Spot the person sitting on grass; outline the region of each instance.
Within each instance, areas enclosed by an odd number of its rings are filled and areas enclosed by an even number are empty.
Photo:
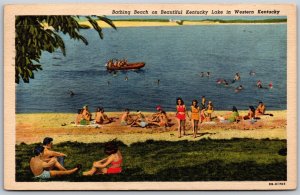
[[[83,107],[82,113],[83,119],[85,119],[87,121],[91,121],[92,115],[89,111],[88,106],[86,105],[84,106]]]
[[[250,120],[255,119],[255,108],[253,106],[249,106],[249,111],[247,115],[242,118],[245,120],[252,119]]]
[[[138,127],[136,126],[144,128],[145,127],[148,125],[148,121],[147,123],[145,116],[140,112],[142,111],[137,111],[138,114],[137,115],[136,119],[132,122],[131,127]]]
[[[121,117],[121,125],[124,126],[130,125],[133,121],[132,117],[130,116],[130,112],[128,108],[126,108],[125,111]]]
[[[112,122],[114,122],[114,118],[109,118],[104,112],[104,108],[100,107],[98,107],[96,111],[95,118],[95,122],[98,124],[108,124]]]
[[[83,172],[83,176],[91,176],[95,174],[117,174],[122,172],[122,168],[121,166],[123,158],[121,153],[119,149],[118,148],[117,143],[114,141],[112,141],[105,144],[104,153],[108,155],[109,156],[101,160],[93,162],[93,165],[91,169],[85,172]]]
[[[225,114],[227,115],[221,116],[217,116],[217,117],[221,123],[228,123],[237,122],[239,119],[239,114],[237,109],[234,105],[232,108],[232,112],[230,113]]]
[[[53,138],[49,137],[45,137],[43,141],[44,152],[43,153],[42,157],[43,161],[48,162],[49,162],[51,158],[56,157],[58,161],[61,165],[62,166],[64,166],[64,159],[67,155],[63,153],[58,152],[51,150],[53,146]],[[66,168],[62,169],[65,170],[65,169]]]
[[[80,170],[82,166],[79,164],[74,168],[70,170],[66,170],[66,169],[62,167],[55,157],[50,158],[48,162],[43,161],[42,158],[44,151],[44,147],[42,146],[36,146],[34,149],[34,154],[35,156],[31,158],[30,163],[30,168],[35,178],[42,179],[49,179],[49,178],[73,174]],[[59,169],[57,170],[51,170],[55,168]]]

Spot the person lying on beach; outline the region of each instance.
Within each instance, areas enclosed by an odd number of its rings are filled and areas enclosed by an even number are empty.
[[[121,118],[121,122],[120,122],[122,126],[126,126],[131,124],[133,121],[132,116],[131,118],[129,109],[125,109],[125,111],[122,115]]]
[[[232,112],[228,113],[223,116],[217,116],[217,117],[221,123],[228,123],[226,122],[230,123],[235,122],[239,120],[239,114],[237,109],[234,105],[232,108]]]
[[[44,179],[48,179],[54,177],[60,176],[69,175],[73,174],[80,170],[82,166],[79,164],[74,168],[70,170],[66,170],[66,169],[62,167],[55,157],[50,158],[48,162],[43,161],[42,158],[44,151],[44,147],[42,146],[36,146],[34,149],[34,154],[35,156],[31,158],[30,163],[29,162],[31,171],[35,177],[35,178]],[[59,170],[51,170],[55,168]]]
[[[255,119],[255,108],[253,106],[249,106],[249,111],[247,115],[242,118],[245,120],[252,119],[250,120]]]
[[[162,107],[159,105],[157,106],[156,107],[157,112],[153,114],[152,115],[150,119],[149,118],[149,122],[158,122],[159,120],[160,114],[161,116],[161,111],[163,111]]]
[[[67,170],[63,167],[64,165],[64,159],[67,155],[63,153],[54,151],[52,150],[53,144],[53,138],[49,137],[45,137],[43,141],[43,143],[44,151],[41,159],[46,162],[49,162],[51,158],[56,157],[61,166],[62,170]]]
[[[115,121],[115,118],[109,118],[104,112],[104,108],[100,107],[99,106],[96,110],[95,118],[95,122],[98,124],[108,124]]]
[[[121,166],[123,158],[121,153],[117,145],[114,141],[110,142],[105,144],[104,153],[108,155],[109,156],[101,160],[93,162],[93,165],[91,169],[85,172],[83,172],[83,176],[91,176],[95,174],[117,174],[122,172],[122,168]]]
[[[136,119],[132,122],[131,127],[138,127],[136,126],[144,128],[145,127],[149,124],[148,123],[145,117],[141,112],[142,111],[137,111],[138,113]]]
[[[91,121],[92,114],[90,112],[87,105],[83,106],[82,114],[84,120],[85,119],[87,121]]]

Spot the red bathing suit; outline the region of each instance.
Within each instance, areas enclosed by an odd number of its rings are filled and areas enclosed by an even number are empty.
[[[177,112],[178,112],[176,116],[179,120],[185,120],[186,116],[185,118],[185,107],[183,105],[179,105],[177,108]]]
[[[107,170],[107,174],[114,174],[121,173],[122,169],[120,166],[121,166],[122,160],[121,158],[120,160],[115,162],[111,162],[111,165],[113,166],[120,165],[118,167],[109,167]]]

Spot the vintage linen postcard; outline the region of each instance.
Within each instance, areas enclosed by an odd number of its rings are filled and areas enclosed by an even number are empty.
[[[4,163],[5,189],[10,190],[278,190],[295,189],[297,183],[296,80],[296,6],[289,4],[118,4],[30,4],[24,5],[7,5],[4,9],[5,70],[4,119]]]

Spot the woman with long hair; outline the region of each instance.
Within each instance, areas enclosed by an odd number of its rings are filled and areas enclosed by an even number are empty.
[[[183,131],[183,135],[185,135],[185,129],[186,113],[186,108],[184,104],[184,100],[183,102],[182,98],[178,97],[176,100],[176,112],[177,110],[176,115],[176,117],[178,125],[178,138],[182,137],[181,136],[181,131]]]

